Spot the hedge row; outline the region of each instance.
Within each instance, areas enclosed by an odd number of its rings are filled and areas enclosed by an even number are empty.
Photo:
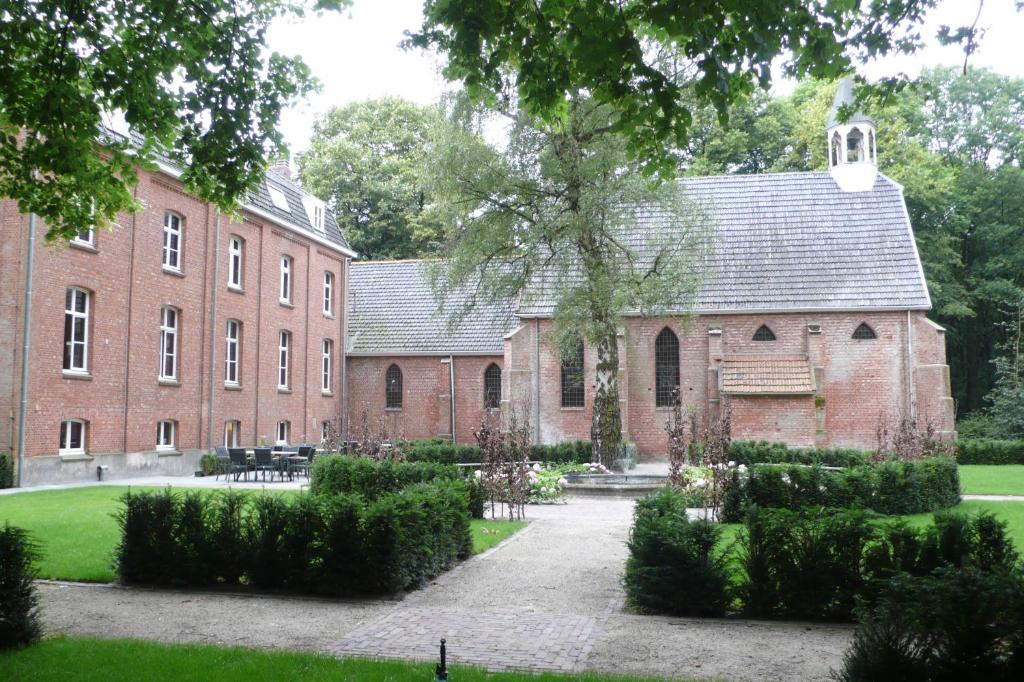
[[[467,489],[459,480],[413,485],[398,493],[385,494],[372,501],[357,495],[300,495],[291,499],[272,495],[249,496],[236,492],[210,494],[161,492],[125,493],[118,517],[122,537],[116,552],[116,566],[122,583],[134,584],[201,586],[244,583],[258,588],[341,596],[361,594],[387,594],[418,587],[472,552]]]
[[[987,464],[991,465],[1014,464],[1024,464],[1024,440],[961,439],[957,441],[957,461],[962,464]]]
[[[34,565],[39,556],[37,546],[23,529],[6,525],[0,529],[0,650],[28,645],[39,639],[42,631],[38,596],[34,582],[37,575]]]
[[[868,509],[883,514],[900,515],[935,511],[956,505],[960,500],[960,487],[956,461],[949,458],[935,458],[915,462],[895,461],[836,470],[827,470],[818,465],[753,465],[745,474],[735,471],[727,489],[722,511],[723,521],[740,522],[750,506],[798,510],[804,507],[854,508]]]
[[[403,453],[408,461],[423,461],[447,464],[477,464],[483,461],[482,449],[475,445],[456,445],[435,440],[423,440],[421,441],[410,441],[403,449]],[[530,460],[546,463],[572,464],[587,463],[592,462],[592,449],[589,441],[576,441],[550,445],[537,445],[531,446]]]
[[[332,455],[320,457],[314,460],[310,486],[311,492],[320,495],[357,494],[369,500],[375,500],[386,494],[398,492],[412,485],[431,482],[461,480],[465,472],[454,466],[424,461],[395,463],[390,461],[377,462],[361,457]],[[474,518],[483,518],[484,497],[482,489],[476,478],[466,477],[464,481],[469,495],[469,510]]]
[[[10,455],[6,453],[0,453],[0,489],[13,487],[14,483],[14,462]]]
[[[864,510],[824,510],[819,512],[750,508],[736,545],[724,552],[717,547],[723,527],[707,521],[688,521],[683,497],[674,489],[666,489],[637,503],[624,582],[630,604],[642,611],[675,615],[721,615],[731,606],[752,617],[850,620],[859,601],[869,606],[877,600],[886,580],[902,574],[924,577],[946,566],[958,569],[969,567],[988,572],[1016,571],[1018,556],[1006,534],[1005,524],[988,513],[972,517],[945,512],[936,513],[934,526],[916,530],[901,519],[878,525]],[[741,570],[731,579],[727,566],[734,560]]]
[[[817,464],[834,467],[850,467],[868,464],[871,453],[863,450],[836,448],[830,449],[790,448],[784,443],[761,441],[732,441],[729,450],[729,458],[737,463],[746,465],[766,463],[779,464]]]

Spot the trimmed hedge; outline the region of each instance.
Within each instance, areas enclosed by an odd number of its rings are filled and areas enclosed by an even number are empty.
[[[14,462],[10,455],[6,453],[0,453],[0,489],[13,487],[14,483]]]
[[[470,511],[473,518],[483,518],[484,506],[484,493],[477,479],[465,476],[456,466],[425,461],[395,463],[390,461],[375,462],[366,458],[340,455],[331,455],[315,458],[310,479],[310,489],[312,493],[322,495],[357,494],[369,500],[375,500],[386,494],[399,492],[411,485],[439,481],[463,480],[468,490]]]
[[[478,464],[483,462],[482,450],[477,445],[454,445],[450,443],[432,439],[428,440],[410,441],[403,449],[403,453],[409,462],[422,461],[446,464]],[[547,463],[572,464],[588,463],[592,461],[592,448],[589,441],[576,441],[550,445],[531,445],[531,460]]]
[[[772,618],[848,620],[879,602],[891,581],[902,576],[930,577],[943,570],[974,570],[993,575],[1020,571],[1019,556],[1006,535],[1006,524],[987,512],[972,517],[948,512],[935,513],[933,526],[917,529],[901,519],[877,524],[865,510],[835,509],[797,511],[751,507],[734,545],[715,549],[721,532],[720,526],[686,520],[684,498],[676,489],[666,489],[637,503],[624,581],[629,603],[642,611],[675,615],[721,615],[728,607],[753,617]],[[734,562],[740,570],[729,579],[724,567]]]
[[[722,511],[723,521],[740,522],[750,506],[796,510],[807,507],[850,508],[868,509],[882,514],[900,515],[935,511],[956,505],[961,500],[957,463],[949,458],[934,458],[915,462],[893,461],[838,470],[827,470],[818,465],[753,465],[745,475],[736,470],[727,489]]]
[[[417,588],[472,552],[467,485],[460,481],[438,481],[428,484],[418,484],[368,501],[359,495],[303,495],[290,499],[270,495],[248,496],[235,492],[213,494],[160,492],[125,493],[118,518],[122,538],[116,552],[117,569],[122,583],[197,586],[244,582],[257,588],[337,596],[390,593]]]
[[[6,525],[0,531],[0,650],[28,645],[39,639],[42,631],[38,596],[34,581],[37,575],[33,564],[39,557],[37,546],[23,529]]]
[[[981,464],[992,465],[1015,464],[1024,464],[1024,440],[961,439],[957,441],[957,461],[961,464]]]
[[[732,441],[729,450],[729,459],[739,464],[817,464],[833,467],[850,467],[868,464],[871,453],[863,450],[836,448],[830,449],[790,448],[784,443],[761,441]]]

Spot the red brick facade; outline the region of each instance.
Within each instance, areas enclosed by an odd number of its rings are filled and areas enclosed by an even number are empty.
[[[319,441],[321,421],[338,417],[342,408],[345,290],[348,250],[243,209],[240,224],[184,192],[176,179],[164,173],[141,173],[136,195],[145,208],[135,215],[123,215],[111,230],[97,230],[94,248],[44,244],[45,225],[37,222],[25,451],[25,483],[94,477],[97,464],[108,465],[112,475],[152,472],[191,472],[200,453],[224,442],[225,421],[240,422],[239,443],[274,442],[277,421],[290,421],[290,441]],[[5,285],[0,296],[0,347],[11,350],[0,362],[0,409],[12,418],[0,421],[0,449],[17,453],[26,250],[29,218],[11,200],[0,201],[0,265]],[[63,372],[65,293],[70,286],[89,291],[87,370],[79,374]],[[159,380],[161,309],[167,305],[178,311],[177,378]],[[163,234],[165,212],[172,211],[181,218],[180,273],[163,267]],[[69,418],[86,421],[84,455],[59,455],[60,424]],[[225,384],[227,320],[240,322],[238,385]],[[289,389],[278,390],[278,339],[282,329],[291,332]],[[234,235],[243,242],[241,288],[228,287],[228,242]],[[292,303],[279,302],[281,255],[292,257]],[[176,423],[175,446],[157,453],[157,422],[170,419]],[[332,340],[331,391],[322,391],[322,340]],[[323,313],[323,283],[326,270],[334,274],[333,316]]]

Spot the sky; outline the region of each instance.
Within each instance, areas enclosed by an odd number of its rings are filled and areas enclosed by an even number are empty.
[[[419,28],[424,0],[356,0],[350,11],[309,16],[301,20],[280,18],[269,30],[268,42],[271,49],[289,55],[300,55],[322,84],[322,90],[282,114],[281,128],[293,154],[307,148],[315,119],[333,106],[388,95],[399,96],[423,104],[436,102],[440,93],[456,87],[440,75],[442,61],[438,56],[419,50],[404,50],[399,46],[405,31]],[[979,49],[969,61],[972,66],[989,68],[1000,73],[1024,77],[1024,13],[1015,12],[1013,0],[986,0],[978,26],[985,30]],[[915,55],[891,57],[863,66],[860,73],[871,80],[901,72],[914,77],[924,66],[963,64],[963,54],[959,47],[940,47],[934,37],[940,25],[962,26],[972,23],[978,9],[977,0],[946,0],[929,15],[922,32],[928,40],[927,46]],[[789,92],[795,84],[778,80],[772,90],[781,94]]]

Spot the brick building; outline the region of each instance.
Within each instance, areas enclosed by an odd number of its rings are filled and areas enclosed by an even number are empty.
[[[841,84],[827,132],[829,171],[685,179],[679,189],[713,225],[708,252],[699,264],[704,276],[693,314],[651,319],[626,315],[619,340],[619,381],[624,433],[646,456],[666,452],[665,424],[677,386],[685,407],[714,414],[728,400],[735,438],[782,441],[794,446],[875,447],[878,422],[911,415],[952,436],[954,421],[943,329],[925,318],[931,304],[900,185],[877,171],[874,122],[859,113],[842,123],[835,117],[840,104],[852,102],[851,82]],[[445,436],[467,444],[497,391],[503,411],[514,408],[529,414],[537,443],[590,438],[595,354],[584,346],[579,357],[565,362],[542,341],[556,302],[540,277],[518,300],[478,307],[457,329],[449,329],[430,294],[423,263],[356,263],[351,272],[348,411],[354,419],[364,409],[372,420],[388,419],[394,432],[409,438]],[[643,230],[686,230],[688,226],[671,224],[654,208],[636,216]],[[462,301],[455,295],[442,306],[449,311]]]
[[[163,163],[157,172],[142,172],[135,193],[144,210],[120,217],[113,229],[89,231],[63,247],[41,243],[47,226],[36,223],[31,296],[26,295],[30,219],[11,200],[0,200],[0,271],[5,279],[0,298],[0,374],[0,449],[17,454],[22,404],[26,409],[23,484],[95,478],[100,465],[112,476],[152,473],[192,473],[200,454],[219,444],[320,440],[323,422],[340,416],[344,392],[345,286],[352,252],[325,204],[292,185],[287,168],[275,168],[242,205],[237,221],[183,191],[177,168]],[[22,395],[23,320],[30,305],[26,393]]]

